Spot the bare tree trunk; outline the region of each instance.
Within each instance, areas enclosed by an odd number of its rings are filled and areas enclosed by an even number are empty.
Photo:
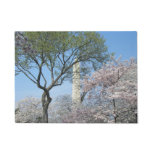
[[[88,92],[83,92],[81,96],[81,103],[82,103],[87,93]]]
[[[42,106],[43,110],[42,117],[42,122],[44,123],[48,123],[48,108],[50,103],[52,99],[49,95],[49,92],[47,92],[47,96],[45,92],[44,92],[42,96]]]
[[[116,124],[117,122],[117,118],[118,116],[116,112],[116,104],[114,99],[113,98],[113,102],[114,114],[114,120]]]

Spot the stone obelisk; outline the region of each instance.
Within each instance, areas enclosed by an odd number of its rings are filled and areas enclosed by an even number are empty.
[[[80,87],[80,63],[79,62],[74,65],[73,66],[73,75],[72,90],[72,102],[76,104],[79,104],[81,102]]]

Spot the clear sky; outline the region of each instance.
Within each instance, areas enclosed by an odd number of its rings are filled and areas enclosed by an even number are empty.
[[[115,56],[118,57],[121,55],[123,60],[128,59],[131,57],[137,58],[137,32],[114,32],[107,32],[103,31],[105,32],[99,32],[102,37],[103,35],[106,40],[106,43],[105,43],[108,47],[108,51],[111,52],[115,52]],[[22,74],[21,74],[15,77],[15,100],[16,102],[21,100],[27,97],[36,97],[40,98],[42,93],[42,91],[41,90],[37,88],[37,86]],[[52,97],[56,97],[60,95],[67,94],[72,94],[72,85],[70,82],[66,82],[61,86],[59,86],[53,89],[50,93],[50,94]]]

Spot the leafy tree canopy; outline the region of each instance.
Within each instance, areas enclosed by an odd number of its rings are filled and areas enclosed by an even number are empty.
[[[66,72],[66,76],[64,77],[71,77],[72,68],[68,68],[72,65],[76,62],[81,62],[81,71],[84,75],[89,72],[90,72],[90,69],[99,69],[102,65],[98,63],[102,63],[107,61],[109,57],[109,55],[107,52],[107,48],[104,43],[105,43],[105,41],[103,37],[101,38],[99,33],[93,32],[16,32],[15,35],[16,49],[15,54],[16,52],[16,63],[17,67],[19,67],[25,70],[29,70],[32,68],[37,68],[37,66],[43,64],[48,67],[49,71],[53,68],[53,71],[54,77],[57,76],[63,71],[63,74],[65,69],[67,68],[69,69]],[[20,72],[19,68],[17,71]]]

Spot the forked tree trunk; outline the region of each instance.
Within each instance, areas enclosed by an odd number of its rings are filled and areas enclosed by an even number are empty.
[[[49,97],[45,95],[47,94],[43,93],[42,98],[42,106],[43,110],[42,115],[42,123],[48,123],[48,108],[50,103],[52,99]]]

